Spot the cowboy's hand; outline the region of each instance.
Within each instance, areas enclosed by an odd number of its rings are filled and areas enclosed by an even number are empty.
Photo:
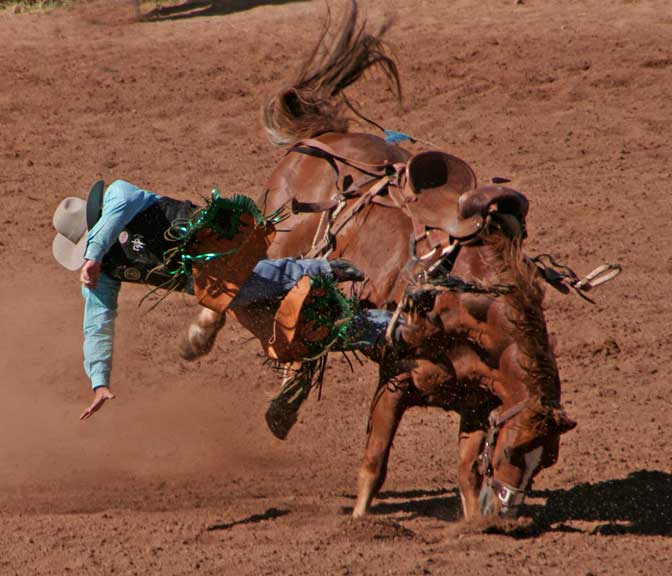
[[[100,386],[94,390],[94,400],[86,410],[80,415],[80,420],[84,420],[88,418],[96,412],[102,407],[106,400],[110,400],[115,398],[114,394],[105,386]]]
[[[80,276],[80,280],[88,289],[96,289],[101,267],[101,263],[94,260],[85,260],[85,262],[81,269]]]

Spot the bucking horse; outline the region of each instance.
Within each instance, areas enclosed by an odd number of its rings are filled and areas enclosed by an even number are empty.
[[[262,200],[267,213],[283,209],[291,213],[268,250],[268,257],[302,256],[350,259],[367,276],[358,293],[365,305],[393,312],[390,327],[402,331],[402,345],[391,341],[371,355],[379,365],[379,382],[371,404],[365,454],[359,470],[355,517],[363,517],[385,480],[392,440],[406,410],[415,406],[435,406],[460,414],[458,484],[466,519],[515,514],[537,473],[557,461],[560,436],[577,425],[562,409],[560,379],[544,316],[544,286],[549,282],[562,289],[589,285],[525,255],[523,248],[528,202],[522,193],[501,185],[479,186],[470,165],[455,156],[433,149],[414,154],[378,135],[348,131],[351,116],[364,117],[343,93],[369,69],[379,68],[399,99],[402,91],[397,67],[381,40],[386,27],[370,33],[360,21],[357,3],[353,0],[332,38],[325,31],[295,80],[273,95],[263,109],[262,124],[273,143],[286,147],[286,153],[271,175]],[[186,347],[192,356],[208,351],[223,321],[219,314],[206,309],[190,327]]]

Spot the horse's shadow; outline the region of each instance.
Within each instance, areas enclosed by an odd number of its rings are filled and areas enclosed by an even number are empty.
[[[226,15],[251,9],[258,6],[267,5],[278,5],[293,2],[308,1],[306,0],[188,0],[179,4],[167,6],[159,6],[147,13],[142,15],[141,19],[145,21],[157,21],[181,19],[205,16]]]
[[[641,470],[629,474],[626,478],[609,480],[592,484],[588,483],[579,484],[567,490],[532,490],[530,498],[546,498],[546,504],[528,504],[521,507],[521,516],[532,517],[533,524],[521,530],[507,531],[510,536],[522,538],[536,536],[548,531],[583,531],[569,523],[576,521],[596,522],[597,526],[590,529],[592,533],[607,535],[636,534],[672,536],[672,475],[661,471]],[[457,489],[440,489],[438,490],[386,491],[379,495],[370,510],[371,515],[408,514],[408,520],[420,517],[431,518],[453,523],[461,518],[461,504]],[[352,507],[343,507],[343,513],[352,513]],[[353,500],[354,495],[346,495]]]
[[[381,516],[399,513],[403,513],[408,515],[404,520],[410,520],[420,517],[432,518],[448,522],[457,521],[461,515],[461,505],[458,489],[437,489],[433,490],[381,491],[368,513],[374,516]],[[352,514],[353,507],[343,507],[343,514]],[[348,498],[355,499],[355,495],[347,495]]]
[[[289,510],[273,508],[269,508],[264,513],[258,514],[253,514],[247,517],[237,520],[209,525],[207,527],[207,531],[224,530],[229,530],[235,526],[254,523],[258,523],[264,521],[273,520],[286,515],[290,513]]]
[[[546,505],[526,505],[521,511],[522,515],[529,514],[534,518],[535,524],[540,532],[552,530],[576,530],[565,523],[580,520],[600,523],[591,532],[608,535],[631,534],[672,536],[672,474],[653,470],[641,470],[629,474],[626,478],[594,483],[583,483],[566,490],[554,490],[532,491],[530,496],[546,498]]]

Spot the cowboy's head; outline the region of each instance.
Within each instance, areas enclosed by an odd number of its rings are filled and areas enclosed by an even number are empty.
[[[76,197],[68,197],[61,201],[53,215],[53,225],[57,232],[52,244],[52,252],[56,261],[67,269],[74,271],[79,269],[84,263],[84,258],[87,242],[87,231],[94,226],[100,215],[104,186],[103,181],[98,181],[92,187],[86,201]]]

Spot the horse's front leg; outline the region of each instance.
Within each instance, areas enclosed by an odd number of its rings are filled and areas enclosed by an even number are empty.
[[[482,450],[486,437],[485,421],[481,418],[476,418],[472,415],[468,416],[462,415],[460,423],[459,446],[458,485],[460,492],[464,516],[467,521],[480,516],[479,497],[483,477],[479,469],[479,456]]]
[[[195,320],[190,325],[186,335],[180,343],[178,350],[181,357],[186,360],[192,361],[210,352],[213,346],[217,334],[225,324],[225,314],[221,314],[207,308],[202,308]]]
[[[370,416],[368,435],[364,458],[359,471],[358,480],[357,501],[353,511],[353,517],[358,518],[363,517],[367,512],[372,499],[377,495],[385,480],[387,469],[389,454],[394,436],[406,406],[404,390],[396,386],[391,388],[386,384],[381,384],[374,398]]]

